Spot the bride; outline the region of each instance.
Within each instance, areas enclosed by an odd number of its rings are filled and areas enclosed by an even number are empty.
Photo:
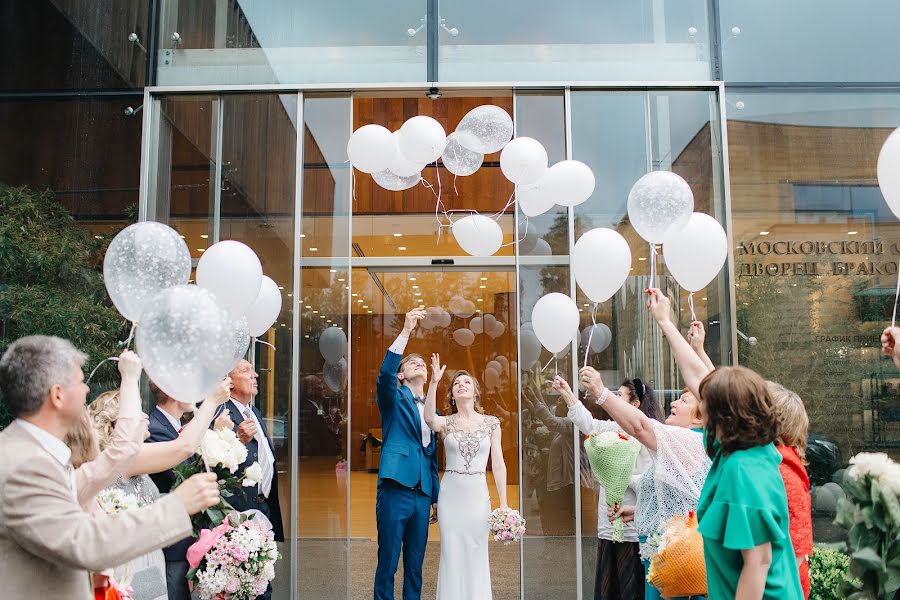
[[[457,371],[451,382],[448,397],[452,415],[445,417],[436,414],[436,390],[446,368],[440,364],[440,355],[432,354],[432,376],[426,396],[424,412],[426,424],[440,436],[444,443],[446,464],[438,498],[438,519],[441,535],[441,549],[437,587],[437,600],[488,600],[492,598],[488,548],[489,519],[491,511],[490,500],[485,473],[489,455],[501,507],[507,507],[506,468],[502,453],[499,419],[484,414],[481,404],[480,388],[477,380],[465,371]]]

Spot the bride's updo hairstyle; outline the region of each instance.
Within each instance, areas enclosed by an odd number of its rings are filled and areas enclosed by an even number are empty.
[[[458,378],[465,376],[470,378],[473,384],[474,395],[475,399],[474,407],[476,411],[481,414],[484,414],[484,410],[481,403],[481,392],[480,385],[477,379],[468,372],[464,370],[458,370],[455,374],[450,383],[447,393],[447,399],[450,406],[451,414],[456,414],[458,410],[453,394],[453,388],[455,383]]]
[[[105,450],[110,443],[113,435],[113,431],[119,412],[119,402],[118,389],[101,393],[87,408],[89,417],[98,434],[100,451]]]

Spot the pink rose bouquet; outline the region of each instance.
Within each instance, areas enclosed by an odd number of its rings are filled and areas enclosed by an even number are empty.
[[[250,600],[263,594],[275,576],[274,565],[279,557],[270,524],[260,514],[250,518],[237,513],[233,513],[218,526],[213,529],[203,529],[199,538],[186,552],[190,568],[187,577],[192,591],[196,591],[202,600]]]
[[[525,525],[526,521],[517,510],[506,507],[495,509],[491,514],[489,518],[489,528],[494,540],[507,545],[511,543],[520,541],[523,537],[526,530]]]

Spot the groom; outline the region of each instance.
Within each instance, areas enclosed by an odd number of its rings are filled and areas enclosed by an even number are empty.
[[[402,548],[404,564],[403,600],[419,600],[421,596],[422,566],[427,540],[429,522],[435,522],[439,483],[435,449],[437,440],[424,421],[424,387],[428,374],[424,359],[418,354],[402,355],[412,331],[426,314],[425,309],[414,309],[406,315],[403,331],[387,351],[377,379],[377,405],[381,416],[383,435],[376,502],[376,520],[378,532],[378,558],[374,583],[374,600],[394,600],[394,578]]]

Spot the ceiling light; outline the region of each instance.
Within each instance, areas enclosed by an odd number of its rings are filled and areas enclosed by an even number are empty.
[[[365,302],[361,299],[358,299],[357,302],[358,303],[362,303]]]
[[[407,248],[404,246],[400,246],[399,245],[398,250],[403,251],[405,251]]]
[[[363,308],[364,309],[368,309],[368,305],[363,305],[362,309]]]
[[[770,232],[768,231],[760,231],[759,234],[760,235],[762,236],[769,235]]]
[[[415,281],[418,280],[414,277],[409,277],[409,281]]]
[[[101,235],[95,235],[94,238],[100,240],[104,239],[103,238],[103,236]]]
[[[279,291],[280,290],[284,290],[284,287],[282,286],[278,286]]]
[[[393,236],[396,237],[402,237],[403,234],[401,233],[393,233]]]
[[[305,308],[307,309],[311,309],[311,306],[310,305],[306,305]]]
[[[589,307],[589,304],[588,303],[584,303],[583,306],[585,307]]]
[[[481,277],[480,280],[483,281],[487,281],[488,278],[486,277]]]
[[[639,257],[638,260],[641,261],[646,261],[646,257]]]
[[[414,295],[416,296],[420,296],[423,294],[420,292],[415,292]]]
[[[318,248],[316,247],[311,247],[310,246],[309,251],[313,252],[317,252],[318,250]]]
[[[306,236],[306,235],[301,233],[299,237],[301,238],[305,238]]]
[[[373,312],[372,310],[368,310],[367,313],[371,314]]]
[[[203,239],[208,239],[208,234],[202,234],[199,236]]]
[[[317,314],[320,312],[317,310],[313,310],[313,314]]]
[[[477,302],[483,302],[483,299],[479,298],[478,300],[477,298]]]
[[[705,301],[706,299],[707,301],[707,297],[702,297],[701,299]]]
[[[419,289],[419,286],[417,285],[413,285],[412,288],[415,289]]]
[[[848,231],[848,235],[855,235],[859,232],[857,231]]]
[[[345,278],[341,277],[343,278],[338,278],[337,281],[342,282],[346,281],[345,280]]]
[[[324,319],[327,317],[324,315],[320,315],[321,320],[322,319]]]
[[[197,251],[200,252],[205,252],[206,248],[197,248]]]
[[[180,239],[185,239],[185,236],[183,235],[179,236],[182,238]]]
[[[353,297],[357,297],[358,295],[358,293],[352,293],[351,296]]]
[[[288,293],[287,295],[288,297],[292,297],[292,293]]]
[[[336,269],[330,269],[330,273],[335,273],[337,272]]]

